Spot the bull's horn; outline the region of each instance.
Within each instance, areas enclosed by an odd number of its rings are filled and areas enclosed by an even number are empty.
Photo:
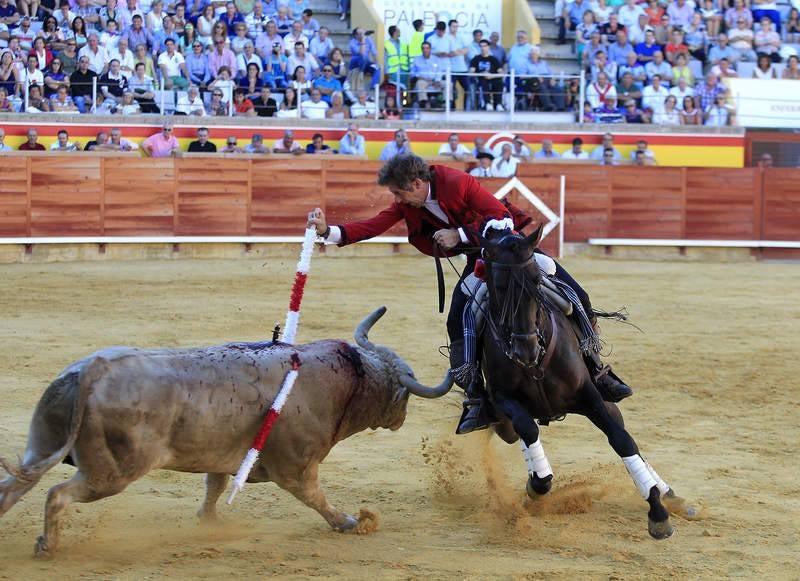
[[[399,380],[402,386],[414,395],[425,398],[437,398],[442,396],[449,392],[454,383],[454,379],[452,373],[448,371],[443,381],[437,386],[432,388],[418,383],[412,376],[404,375],[400,376]]]
[[[372,352],[376,350],[375,346],[372,342],[368,340],[368,334],[374,324],[386,313],[387,309],[384,305],[374,311],[362,320],[356,328],[354,332],[354,337],[357,344],[361,347]]]

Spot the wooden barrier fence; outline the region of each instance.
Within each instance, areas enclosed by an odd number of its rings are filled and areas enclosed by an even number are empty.
[[[296,235],[309,210],[319,204],[334,223],[369,217],[392,201],[389,193],[375,184],[375,175],[382,162],[305,156],[290,159],[263,157],[204,157],[155,159],[132,157],[51,154],[39,156],[3,156],[0,180],[0,237],[101,236],[185,236],[189,235],[270,236]],[[800,170],[781,168],[718,169],[548,164],[521,164],[518,178],[557,212],[560,175],[566,175],[566,242],[581,242],[591,237],[703,239],[800,240]],[[484,180],[488,190],[495,192],[508,180],[496,178]],[[530,210],[528,202],[514,191],[509,198]],[[398,224],[388,234],[404,236],[404,227]],[[466,164],[450,163],[463,169]]]

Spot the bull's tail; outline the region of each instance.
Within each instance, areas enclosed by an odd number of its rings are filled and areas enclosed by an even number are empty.
[[[0,517],[4,514],[26,493],[39,481],[44,474],[62,461],[72,449],[79,434],[86,406],[93,384],[105,369],[105,360],[96,357],[77,372],[69,373],[55,381],[48,390],[58,382],[63,382],[62,387],[75,389],[76,394],[74,399],[70,423],[65,443],[61,447],[44,457],[37,454],[26,453],[25,461],[20,462],[18,466],[14,466],[4,458],[0,457],[0,466],[8,472],[10,476],[0,482]],[[34,417],[29,438],[29,447],[33,434],[33,430],[37,429]],[[41,402],[35,413],[40,413]]]

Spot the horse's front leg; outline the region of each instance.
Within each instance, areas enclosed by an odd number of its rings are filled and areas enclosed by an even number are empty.
[[[552,486],[553,472],[540,440],[538,426],[533,418],[529,415],[518,401],[500,393],[495,393],[494,398],[497,409],[506,415],[511,420],[514,431],[521,437],[520,444],[527,467],[529,476],[526,488],[528,494],[531,498],[548,492]]]
[[[594,385],[590,384],[583,389],[586,407],[585,415],[607,436],[609,444],[620,457],[643,498],[648,502],[650,508],[648,514],[648,531],[654,539],[666,539],[672,535],[673,529],[669,519],[669,513],[662,502],[662,496],[671,493],[671,489],[642,457],[635,442],[616,416],[622,418],[618,411],[615,415],[605,403]]]

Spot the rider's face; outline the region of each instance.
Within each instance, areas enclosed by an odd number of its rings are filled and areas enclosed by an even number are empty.
[[[402,189],[391,186],[389,188],[397,203],[405,204],[419,208],[423,207],[428,195],[428,183],[418,178],[410,182],[409,189]]]

